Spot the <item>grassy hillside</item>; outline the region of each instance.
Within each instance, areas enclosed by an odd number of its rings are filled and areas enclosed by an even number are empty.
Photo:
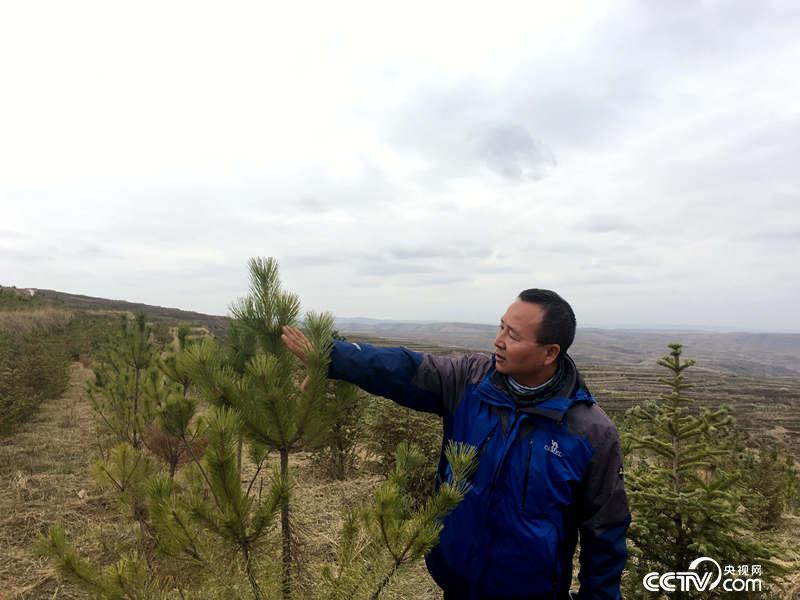
[[[143,312],[149,322],[156,324],[162,323],[175,324],[182,322],[204,327],[216,337],[223,337],[228,328],[229,318],[225,316],[209,315],[192,311],[144,304],[119,300],[114,300],[67,293],[44,289],[35,289],[36,297],[42,300],[53,302],[71,309],[135,313]]]

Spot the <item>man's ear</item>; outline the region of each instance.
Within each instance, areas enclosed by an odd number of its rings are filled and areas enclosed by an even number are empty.
[[[544,366],[548,366],[554,363],[557,359],[560,354],[560,344],[549,344],[547,350],[547,352],[544,363]]]

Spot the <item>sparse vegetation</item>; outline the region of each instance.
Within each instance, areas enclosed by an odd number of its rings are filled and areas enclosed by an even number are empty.
[[[26,289],[19,289],[15,287],[4,287],[0,286],[0,311],[17,310],[22,310],[29,311],[36,308],[40,308],[45,305],[50,304],[44,301],[33,291]]]
[[[386,399],[378,397],[371,397],[365,409],[365,419],[366,423],[365,442],[366,450],[377,462],[382,473],[389,473],[394,466],[395,450],[399,444],[405,441],[413,440],[425,457],[430,470],[430,482],[435,473],[442,442],[442,423],[440,418],[435,415],[415,411],[396,404]]]
[[[324,406],[329,414],[325,417],[330,426],[313,450],[315,458],[329,477],[343,481],[355,472],[358,453],[358,444],[367,430],[364,420],[365,407],[368,395],[356,387],[341,381],[332,381],[327,384],[328,399]]]
[[[323,569],[325,591],[322,596],[331,600],[345,600],[361,598],[376,600],[406,565],[420,559],[435,546],[442,528],[441,520],[458,505],[468,490],[471,475],[477,465],[477,450],[472,446],[450,444],[444,451],[453,473],[452,481],[441,484],[437,491],[429,490],[421,494],[419,480],[429,477],[428,460],[414,445],[404,442],[397,446],[393,468],[386,482],[375,493],[372,503],[359,513],[353,513],[346,518],[337,549],[336,563]]]
[[[33,411],[26,412],[13,435],[0,442],[0,535],[0,575],[11,598],[84,598],[88,592],[104,598],[269,598],[284,595],[280,517],[284,497],[291,511],[292,595],[299,598],[441,598],[418,559],[436,532],[436,517],[412,537],[421,515],[441,515],[448,502],[437,502],[431,479],[442,435],[437,417],[413,412],[378,398],[359,399],[365,413],[346,425],[344,443],[331,445],[333,427],[298,442],[286,460],[288,477],[281,476],[282,456],[254,438],[242,417],[244,382],[265,345],[252,328],[235,319],[222,344],[202,339],[202,329],[157,325],[158,335],[148,335],[152,360],[141,376],[142,396],[149,399],[148,415],[138,432],[139,446],[94,443],[93,422],[84,386],[92,373],[85,368],[104,333],[119,327],[119,317],[48,305],[39,301],[14,300],[13,325],[0,333],[0,365],[26,347],[37,359],[15,363],[39,373],[46,357],[58,356],[63,365],[76,360],[61,380],[49,393],[59,399],[44,400],[37,422],[25,423]],[[713,423],[714,460],[713,467],[698,465],[698,481],[711,489],[717,479],[738,471],[738,482],[718,488],[701,508],[715,519],[712,509],[726,503],[746,526],[735,530],[747,542],[781,543],[789,551],[781,557],[781,567],[797,570],[790,542],[796,539],[799,481],[787,448],[798,442],[799,421],[790,421],[800,399],[796,379],[737,377],[696,369],[695,404],[687,406],[687,415],[711,422],[702,409],[717,409],[721,399],[730,400],[737,424]],[[608,412],[616,415],[652,396],[660,383],[652,368],[640,366],[583,369],[590,386]],[[57,579],[53,565],[33,553],[33,540],[56,520],[64,525],[53,529],[44,546],[71,578]],[[649,466],[646,474],[654,478],[657,460],[629,439],[630,456]],[[320,477],[319,456],[335,471],[343,465],[346,479]],[[208,376],[214,369],[194,363],[204,349],[226,376]],[[781,598],[800,592],[800,573],[791,573]],[[287,385],[295,394],[302,374],[294,363]],[[646,419],[624,425],[638,436],[646,435]],[[636,497],[635,466],[628,466],[629,490]],[[668,513],[668,495],[660,494],[659,519]],[[409,438],[421,443],[420,449],[395,448]],[[367,457],[378,459],[381,474],[372,473]],[[375,535],[382,526],[391,533],[386,543]],[[650,537],[663,552],[665,541],[652,531]],[[713,557],[725,545],[715,540],[708,554]],[[326,382],[324,396],[330,402],[335,384]],[[640,531],[633,543],[643,553]],[[125,327],[139,327],[139,321],[127,319]],[[339,417],[358,415],[360,407]]]

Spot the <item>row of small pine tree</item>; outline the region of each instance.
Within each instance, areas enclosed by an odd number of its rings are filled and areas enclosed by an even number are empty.
[[[451,482],[421,496],[418,483],[429,460],[413,446],[400,446],[387,481],[378,488],[370,505],[347,516],[335,558],[311,580],[297,581],[295,551],[294,481],[289,456],[300,450],[326,451],[338,474],[343,474],[352,445],[344,411],[358,395],[355,387],[326,380],[334,321],[329,315],[307,314],[302,325],[311,343],[304,369],[279,340],[283,326],[299,322],[299,299],[281,288],[276,261],[255,259],[250,262],[250,294],[233,305],[234,324],[224,345],[208,337],[195,340],[186,326],[178,329],[173,350],[161,353],[143,316],[123,321],[117,335],[99,356],[88,392],[98,418],[103,456],[93,471],[98,483],[118,498],[123,512],[137,525],[138,533],[132,548],[115,563],[103,568],[76,554],[59,525],[53,526],[41,547],[58,561],[61,570],[96,598],[210,597],[211,580],[223,578],[234,596],[241,596],[243,584],[255,600],[269,597],[376,598],[404,566],[422,557],[437,542],[441,518],[455,506],[467,489],[475,451],[466,447],[449,447],[448,454],[455,476]],[[272,543],[276,536],[281,544],[277,557]]]
[[[61,309],[54,309],[45,304],[27,296],[14,295],[7,291],[0,290],[0,436],[8,434],[18,425],[28,420],[43,400],[58,397],[65,391],[69,380],[69,370],[72,362],[90,354],[95,340],[100,339],[110,331],[109,319],[96,315],[76,315]]]

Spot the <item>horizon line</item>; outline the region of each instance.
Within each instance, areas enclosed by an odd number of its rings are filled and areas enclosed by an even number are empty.
[[[800,335],[800,330],[782,330],[735,327],[727,325],[692,325],[688,324],[624,323],[600,324],[593,322],[579,324],[576,329],[625,330],[664,332],[707,333],[734,333],[757,334]],[[107,298],[72,292],[67,292],[46,288],[41,288],[0,284],[0,288],[23,290],[32,290],[62,294],[100,300],[155,307],[165,309],[189,312],[211,317],[231,318],[229,314],[224,315],[202,312],[196,309],[164,306],[123,299]],[[421,318],[413,319],[399,319],[380,317],[352,316],[341,316],[333,314],[335,319],[365,320],[389,323],[420,324],[445,324],[449,323],[495,327],[494,323],[475,321],[446,320]]]

